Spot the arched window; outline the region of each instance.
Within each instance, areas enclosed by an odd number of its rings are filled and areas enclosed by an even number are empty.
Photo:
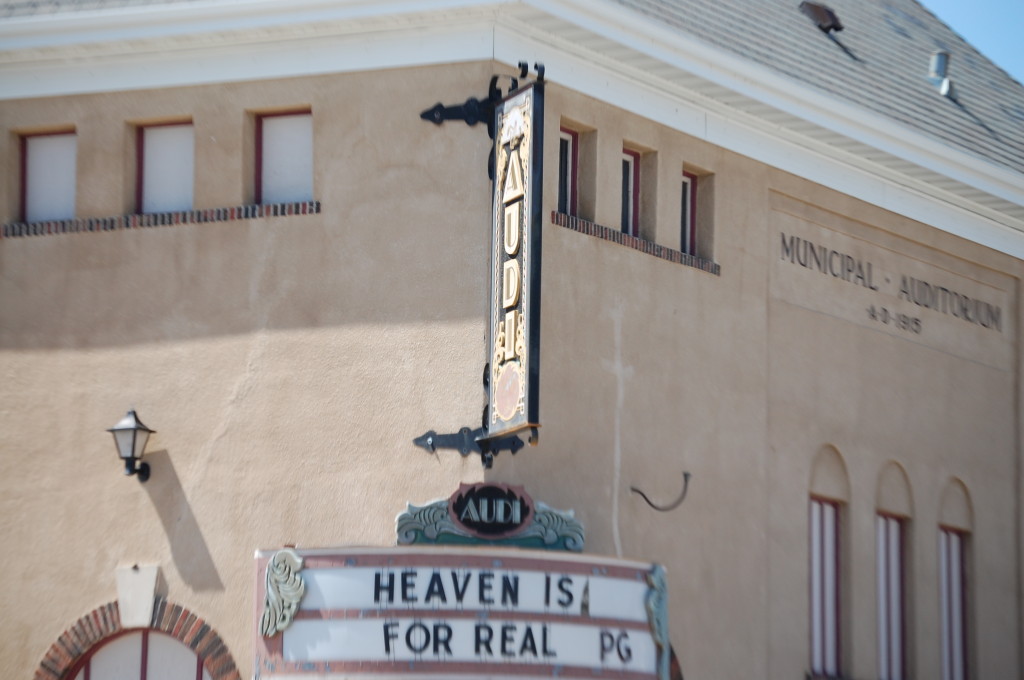
[[[88,613],[63,632],[46,653],[35,674],[34,680],[241,680],[231,654],[215,630],[203,619],[185,608],[158,597],[154,601],[152,616],[147,628],[122,628],[119,602],[111,602]]]
[[[850,487],[846,467],[839,452],[831,446],[826,446],[818,453],[812,466],[809,507],[810,601],[810,623],[811,677],[835,677],[840,675],[842,666],[843,610],[843,563],[845,556],[842,531],[844,508],[849,503]]]
[[[970,666],[969,627],[970,541],[973,524],[973,515],[969,496],[966,488],[960,480],[951,479],[942,494],[940,509],[939,542],[939,559],[941,635],[941,654],[942,680],[968,680]]]
[[[908,604],[910,588],[906,577],[913,571],[908,568],[908,553],[910,522],[912,515],[912,501],[909,482],[903,468],[895,463],[890,463],[883,468],[879,478],[876,502],[876,561],[877,595],[878,661],[880,680],[903,680],[908,677],[909,655],[907,651],[907,612],[911,609]]]
[[[71,676],[76,680],[213,680],[197,654],[177,640],[165,634],[147,629],[132,631],[112,638],[92,648],[77,664],[77,671]]]

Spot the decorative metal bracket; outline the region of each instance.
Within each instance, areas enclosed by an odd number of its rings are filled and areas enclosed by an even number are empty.
[[[482,121],[487,123],[489,137],[493,139],[494,113],[496,104],[502,100],[502,94],[498,86],[499,75],[495,75],[490,78],[487,96],[482,100],[475,97],[468,98],[463,104],[447,106],[440,102],[420,113],[421,119],[429,121],[439,125],[448,120],[461,120],[471,127]],[[510,92],[518,88],[518,80],[511,77]]]
[[[413,440],[414,444],[423,448],[432,454],[438,449],[455,449],[464,457],[474,453],[479,454],[482,460],[483,466],[488,469],[492,467],[494,456],[502,450],[509,450],[513,455],[526,445],[519,437],[513,436],[496,439],[487,439],[484,428],[471,429],[463,426],[457,433],[447,434],[439,434],[431,430]]]
[[[655,503],[641,490],[635,487],[630,486],[630,491],[641,496],[646,503],[655,510],[662,512],[668,512],[673,510],[679,506],[684,501],[687,494],[688,486],[692,473],[684,471],[683,473],[684,483],[682,491],[679,497],[674,501],[667,505],[662,506]]]
[[[489,97],[484,102],[472,96],[461,105],[446,106],[439,102],[433,107],[420,113],[421,118],[440,125],[447,120],[464,120],[468,126],[474,126],[489,114],[493,116],[494,104]],[[492,84],[497,80],[494,76]]]
[[[461,120],[470,126],[474,126],[481,121],[487,121],[490,138],[493,138],[493,121],[495,105],[502,99],[502,94],[498,86],[500,75],[493,75],[490,80],[487,97],[482,100],[472,96],[460,105],[446,106],[440,102],[420,113],[421,118],[439,125],[448,120]],[[522,60],[518,65],[520,70],[518,78],[509,76],[510,81],[509,92],[513,92],[518,89],[519,79],[525,79],[528,74],[528,63]],[[544,81],[544,65],[539,63],[534,65],[538,75],[538,81]]]
[[[499,79],[506,76],[493,75],[489,83],[487,96],[483,99],[471,97],[461,104],[446,106],[440,102],[420,113],[421,119],[440,125],[447,120],[462,120],[469,126],[473,126],[482,121],[486,121],[489,138],[493,140],[495,132],[494,127],[495,108],[504,96],[498,85]],[[529,72],[528,62],[519,61],[519,77],[509,76],[508,94],[515,92],[519,86],[519,79],[525,79]],[[538,82],[544,80],[545,66],[540,63],[534,63]],[[488,175],[493,180],[493,149],[488,164]]]
[[[413,443],[431,453],[440,448],[458,450],[463,457],[475,453],[480,455],[485,470],[492,467],[494,456],[504,450],[509,450],[513,455],[524,446],[524,442],[515,435],[496,438],[488,437],[488,420],[485,406],[482,427],[472,430],[465,426],[455,433],[441,434],[431,430],[414,439]],[[518,77],[494,75],[490,79],[486,99],[471,97],[462,104],[447,106],[440,102],[421,112],[420,117],[437,125],[449,120],[461,120],[471,127],[482,121],[486,121],[489,138],[495,139],[495,111],[504,96],[498,84],[501,77],[509,77],[508,94],[514,93],[519,87],[519,80],[527,78],[529,71],[528,63],[520,60]],[[543,64],[535,63],[534,68],[537,74],[537,83],[544,80],[545,69]],[[488,176],[494,180],[494,149],[489,153]],[[488,389],[489,367],[484,368],[484,388]],[[531,428],[531,444],[536,443],[536,428]]]

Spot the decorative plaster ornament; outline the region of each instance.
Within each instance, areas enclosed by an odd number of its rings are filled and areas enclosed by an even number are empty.
[[[303,565],[303,560],[294,550],[287,548],[277,552],[267,565],[266,578],[266,593],[263,612],[260,623],[260,634],[266,637],[271,637],[287,628],[293,619],[305,590],[305,584],[300,575]]]

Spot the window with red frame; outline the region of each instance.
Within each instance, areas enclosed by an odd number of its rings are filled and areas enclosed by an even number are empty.
[[[77,137],[74,132],[65,132],[24,135],[20,139],[21,170],[20,203],[21,219],[26,222],[34,222],[71,219],[75,217]]]
[[[681,192],[681,227],[680,250],[686,254],[697,255],[697,232],[696,225],[697,191],[698,177],[691,173],[684,171],[682,179]]]
[[[579,132],[561,126],[559,140],[558,195],[558,212],[574,216],[578,215],[578,202]]]
[[[622,232],[634,236],[639,235],[640,207],[640,153],[627,148],[623,148],[622,165],[621,228]]]
[[[256,140],[255,161],[256,169],[254,198],[256,203],[266,204],[290,202],[308,201],[313,199],[313,118],[309,110],[275,113],[256,115]]]
[[[137,157],[136,190],[136,210],[141,213],[154,213],[191,210],[193,206],[194,166],[194,131],[191,122],[173,123],[138,127],[136,143]]]

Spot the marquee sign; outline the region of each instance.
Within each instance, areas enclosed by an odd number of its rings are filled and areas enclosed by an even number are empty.
[[[535,430],[539,423],[538,393],[539,356],[542,152],[543,142],[543,82],[535,82],[512,93],[495,107],[495,132],[492,228],[489,351],[488,438],[508,436],[525,429]]]
[[[584,547],[584,528],[571,511],[556,510],[541,502],[534,502],[521,486],[487,483],[462,484],[450,498],[432,502],[424,506],[409,505],[396,519],[397,543],[402,544],[457,544],[513,546],[557,550],[582,551]]]
[[[257,577],[256,602],[262,604],[256,616],[256,678],[339,680],[356,677],[447,677],[593,678],[624,680],[667,680],[670,666],[664,571],[658,565],[563,553],[448,547],[261,551],[256,554]]]

